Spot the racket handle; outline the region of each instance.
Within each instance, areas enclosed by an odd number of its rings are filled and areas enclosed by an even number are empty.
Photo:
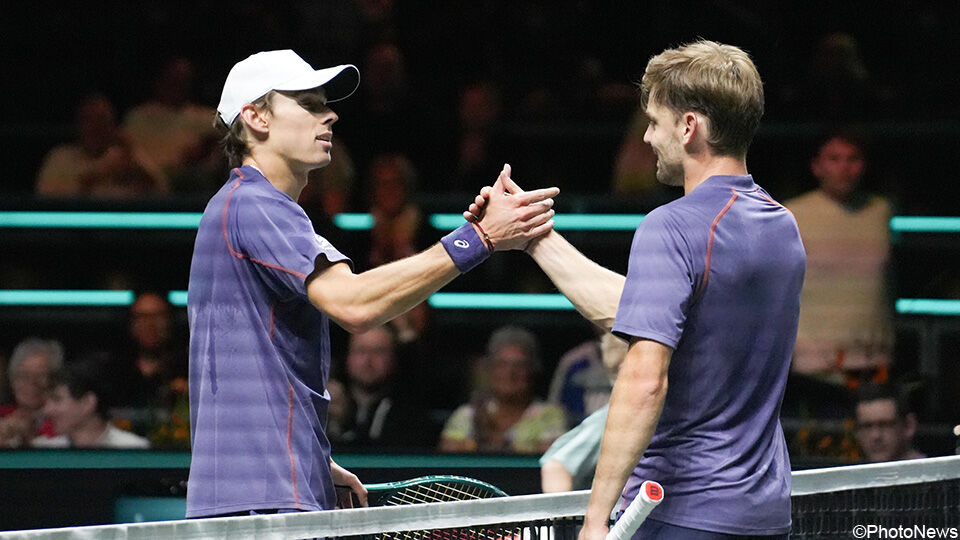
[[[606,540],[628,540],[633,535],[655,506],[663,500],[663,488],[655,481],[644,481],[637,496],[631,503],[617,521],[606,537]]]

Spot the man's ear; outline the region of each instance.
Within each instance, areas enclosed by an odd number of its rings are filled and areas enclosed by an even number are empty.
[[[692,111],[687,111],[680,116],[678,123],[681,131],[680,135],[682,144],[687,147],[689,153],[693,153],[703,149],[709,135],[709,126],[707,118],[700,114]]]
[[[246,104],[241,109],[238,121],[244,122],[247,128],[256,135],[266,135],[269,131],[269,119],[267,111],[252,104]]]
[[[918,425],[918,420],[916,414],[912,413],[907,413],[904,417],[904,434],[909,444],[912,444],[912,440],[916,432]]]
[[[93,413],[96,411],[98,403],[98,399],[96,395],[92,392],[87,392],[79,400],[83,409],[84,413]]]

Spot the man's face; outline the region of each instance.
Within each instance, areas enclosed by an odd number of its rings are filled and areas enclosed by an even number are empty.
[[[131,308],[130,321],[130,332],[140,346],[146,348],[156,348],[166,343],[169,338],[171,324],[169,308],[168,304],[154,294],[144,294],[136,300]]]
[[[324,167],[330,163],[332,156],[332,127],[339,117],[326,106],[325,93],[322,88],[316,91],[298,93],[291,96],[278,92],[274,97],[269,115],[270,120],[269,133],[266,145],[286,160],[295,173],[304,174],[314,169]]]
[[[811,172],[817,179],[822,189],[831,197],[838,200],[845,200],[853,194],[859,184],[864,168],[865,162],[860,148],[856,145],[838,138],[833,138],[825,144],[811,163]]]
[[[393,162],[385,162],[373,167],[371,172],[374,188],[374,205],[389,217],[396,216],[402,211],[407,199],[406,184],[401,171]]]
[[[57,433],[70,435],[90,419],[94,413],[95,405],[95,397],[89,393],[79,399],[74,398],[70,393],[66,385],[60,384],[53,388],[47,398],[44,408],[44,412],[52,421]]]
[[[684,178],[683,161],[684,149],[679,134],[678,118],[671,110],[656,103],[651,99],[648,103],[646,111],[649,123],[643,139],[646,143],[650,144],[657,156],[657,165],[656,178],[663,184],[673,186],[682,186]]]
[[[375,328],[365,333],[352,336],[349,347],[346,365],[349,377],[353,383],[367,389],[375,389],[384,384],[392,373],[394,368],[394,345],[392,335],[385,328]]]
[[[32,410],[38,410],[44,406],[44,399],[48,388],[51,369],[49,359],[44,355],[38,354],[24,359],[16,372],[11,374],[11,386],[17,406]]]
[[[909,447],[912,434],[905,420],[897,416],[896,403],[891,399],[878,399],[859,403],[856,410],[857,422],[857,439],[868,461],[873,462],[880,462],[901,459],[906,453]]]

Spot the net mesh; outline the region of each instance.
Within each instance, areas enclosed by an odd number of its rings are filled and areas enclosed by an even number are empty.
[[[225,538],[287,539],[294,538],[341,538],[347,540],[572,540],[576,538],[589,497],[588,491],[561,494],[502,497],[478,500],[419,504],[335,511],[204,519],[0,533],[0,539],[17,538],[28,540],[120,539],[129,540],[144,538],[162,539]],[[830,538],[898,538],[949,537],[952,531],[960,532],[960,456],[795,472],[793,476],[793,527],[791,539]],[[904,536],[856,535],[857,528],[866,526],[895,530],[918,527],[937,536]],[[667,488],[664,499],[671,497]]]
[[[960,532],[960,480],[953,479],[933,482],[849,490],[792,497],[793,525],[791,539],[849,538],[855,527],[872,525],[889,530],[916,527],[940,529],[954,528]]]

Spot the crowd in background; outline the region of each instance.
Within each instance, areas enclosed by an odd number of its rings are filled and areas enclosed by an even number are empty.
[[[83,76],[76,65],[52,76],[62,89],[67,76],[81,80],[67,91],[44,89],[37,96],[55,103],[58,126],[70,119],[72,136],[48,136],[28,180],[0,189],[30,193],[44,201],[203,199],[218,189],[228,173],[213,125],[215,95],[229,65],[257,49],[293,47],[316,66],[355,62],[362,82],[356,97],[333,107],[344,119],[336,124],[332,165],[314,172],[300,200],[320,234],[332,239],[363,270],[416,253],[432,240],[419,202],[477,190],[491,181],[504,162],[511,162],[521,185],[558,185],[567,192],[641,201],[644,211],[681,194],[656,184],[656,157],[642,139],[647,119],[636,108],[637,67],[674,37],[657,28],[676,18],[663,1],[650,4],[651,29],[624,27],[637,16],[622,17],[582,2],[524,2],[505,10],[496,2],[443,3],[427,10],[388,0],[339,0],[274,7],[243,1],[222,21],[213,3],[199,2],[184,14],[157,2],[148,8],[146,21],[122,20],[122,35],[66,55],[114,51]],[[794,455],[877,461],[920,455],[911,443],[918,424],[913,397],[922,386],[911,360],[897,362],[892,324],[889,219],[897,202],[913,213],[935,212],[943,201],[904,197],[911,179],[896,177],[914,166],[919,177],[929,169],[885,153],[870,154],[871,141],[898,139],[869,128],[872,121],[921,121],[939,116],[915,105],[950,106],[915,66],[888,66],[873,33],[865,39],[821,23],[818,35],[775,36],[796,13],[781,6],[727,13],[739,35],[706,37],[739,43],[754,54],[767,83],[767,118],[773,124],[818,125],[821,136],[807,135],[785,155],[762,148],[752,155],[759,182],[796,215],[809,256],[797,348],[783,415],[794,423],[789,442]],[[605,405],[611,385],[599,335],[555,358],[541,357],[541,336],[508,322],[488,336],[485,352],[462,350],[470,360],[469,389],[440,406],[424,397],[433,314],[425,303],[383,327],[350,338],[327,386],[332,398],[328,434],[336,448],[412,447],[448,452],[502,452],[540,454],[560,435]],[[164,295],[143,291],[128,311],[126,330],[113,347],[66,351],[55,336],[25,336],[0,356],[0,448],[57,447],[189,448],[185,332]],[[111,39],[131,39],[139,26],[150,43],[170,31],[175,51],[110,50]],[[371,213],[375,225],[360,238],[339,237],[332,216],[355,211]],[[908,20],[932,34],[946,23],[933,8],[900,6]],[[233,28],[234,42],[206,52],[193,41],[223,28]],[[50,13],[41,27],[53,32],[66,21]],[[610,27],[608,38],[575,26]],[[960,282],[945,280],[947,294],[960,294]],[[121,73],[137,77],[137,82],[117,81]],[[241,43],[255,32],[257,45]],[[629,34],[636,44],[617,41]],[[840,428],[823,430],[824,420]],[[150,62],[133,62],[138,53]]]

